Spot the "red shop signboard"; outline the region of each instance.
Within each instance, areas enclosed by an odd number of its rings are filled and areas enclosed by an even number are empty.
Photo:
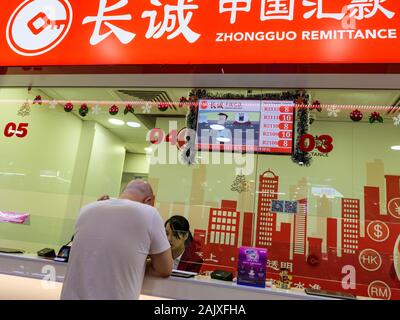
[[[301,63],[393,63],[400,62],[399,38],[400,34],[400,2],[396,0],[179,0],[88,0],[8,0],[0,11],[0,66],[70,65],[186,64],[220,64]]]

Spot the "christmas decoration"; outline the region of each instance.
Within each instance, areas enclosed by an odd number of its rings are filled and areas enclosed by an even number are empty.
[[[65,112],[71,112],[73,109],[73,104],[70,102],[69,102],[65,104],[64,108]]]
[[[124,114],[127,115],[128,113],[132,113],[132,114],[134,113],[134,109],[132,104],[127,104],[124,110]]]
[[[195,139],[197,124],[197,112],[199,100],[206,99],[233,99],[252,100],[293,101],[297,104],[304,105],[308,105],[309,96],[305,90],[288,91],[279,93],[252,94],[248,92],[247,95],[239,94],[225,93],[221,94],[208,92],[204,89],[194,89],[189,92],[188,98],[182,97],[180,99],[179,107],[182,107],[188,104],[189,110],[186,118],[187,128],[186,144],[183,150],[182,155],[183,161],[188,164],[194,163],[196,156]],[[308,154],[308,160],[304,153],[298,152],[294,158],[299,163],[303,160],[305,165],[309,165],[310,156]],[[308,130],[308,124],[309,118],[307,109],[305,111],[307,124],[304,123],[304,116],[300,122],[302,126],[306,133]],[[303,126],[307,126],[305,130]],[[317,111],[320,108],[316,107]]]
[[[195,138],[197,123],[197,109],[196,105],[192,104],[189,108],[189,112],[188,112],[186,120],[187,126],[186,135],[185,140],[186,138],[186,143],[184,146],[182,154],[182,158],[185,163],[189,164],[189,165],[194,163],[196,158],[196,153]]]
[[[309,97],[305,90],[288,91],[277,93],[250,94],[246,94],[226,93],[219,93],[209,92],[204,89],[194,89],[189,93],[188,98],[181,97],[179,106],[181,107],[190,104],[188,105],[196,104],[198,100],[205,99],[232,99],[251,100],[255,100],[290,101],[294,101],[295,103],[303,105],[308,103]]]
[[[361,120],[362,120],[363,116],[362,112],[357,109],[353,110],[350,114],[350,117],[352,121],[357,122]]]
[[[163,112],[165,112],[169,107],[170,109],[170,104],[166,102],[162,102],[158,104],[158,109]]]
[[[54,100],[52,100],[49,104],[49,109],[55,109],[57,104],[58,103]]]
[[[287,268],[280,268],[279,279],[279,280],[277,283],[277,287],[281,289],[290,289],[291,287],[291,283],[292,277],[289,273]]]
[[[328,117],[338,117],[338,112],[339,114],[340,110],[337,106],[333,105],[327,108],[328,113]]]
[[[237,175],[232,185],[231,186],[231,191],[234,191],[240,193],[244,192],[248,192],[250,189],[250,183],[246,180],[245,175],[244,175],[240,174],[242,175]]]
[[[119,108],[115,105],[111,106],[109,109],[109,113],[110,115],[114,115],[118,114],[119,110]]]
[[[311,105],[310,110],[315,110],[319,112],[323,111],[322,110],[321,103],[317,100],[315,100]]]
[[[309,108],[309,124],[311,125],[317,118],[317,117],[314,111],[322,112],[321,103],[317,100],[315,100],[315,102],[314,100]],[[299,105],[303,105],[307,104],[308,96],[300,96],[296,99],[295,104]]]
[[[309,128],[309,113],[307,107],[303,106],[299,106],[301,107],[297,107],[297,139],[294,151],[292,155],[292,161],[302,166],[310,166],[312,158],[309,152],[301,150],[300,141],[304,135],[308,134]]]
[[[101,109],[98,105],[94,105],[96,106],[92,107],[92,114],[95,115],[99,115],[101,111]]]
[[[393,117],[394,124],[395,126],[399,126],[400,124],[400,115],[396,116],[398,117]]]
[[[29,116],[31,111],[30,107],[30,103],[29,105],[28,100],[26,100],[23,104],[18,111],[17,115],[22,117]]]
[[[372,112],[369,118],[369,121],[371,124],[376,122],[383,123],[383,117],[379,114],[381,113],[376,112]]]
[[[80,116],[84,117],[88,114],[89,110],[86,104],[82,104],[79,110],[79,112]]]
[[[151,104],[147,103],[143,106],[142,107],[142,112],[145,113],[151,113],[152,109],[152,108]]]
[[[181,97],[179,103],[179,108],[181,108],[189,104],[190,100],[185,97]]]
[[[316,115],[312,113],[310,113],[309,116],[309,124],[312,125],[316,119]]]
[[[37,95],[33,101],[33,104],[37,104],[42,105],[42,99],[40,95]]]

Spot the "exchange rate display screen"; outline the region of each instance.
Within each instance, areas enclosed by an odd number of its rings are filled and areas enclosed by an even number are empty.
[[[293,134],[294,122],[294,105],[293,101],[240,100],[239,100],[200,100],[199,103],[196,146],[198,151],[232,151],[277,154],[292,154],[294,132]]]

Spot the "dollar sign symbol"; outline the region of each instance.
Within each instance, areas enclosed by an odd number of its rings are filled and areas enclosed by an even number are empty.
[[[379,239],[380,238],[381,238],[383,234],[382,230],[382,226],[378,224],[374,226],[374,236]]]

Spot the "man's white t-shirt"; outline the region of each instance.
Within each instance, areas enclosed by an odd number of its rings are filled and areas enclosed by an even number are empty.
[[[93,202],[82,208],[76,223],[76,231],[71,249],[68,266],[60,299],[66,300],[87,299],[116,300],[114,299],[138,299],[140,294],[146,266],[146,259],[149,254],[158,254],[170,249],[163,222],[157,210],[150,206],[129,200],[117,199]]]

